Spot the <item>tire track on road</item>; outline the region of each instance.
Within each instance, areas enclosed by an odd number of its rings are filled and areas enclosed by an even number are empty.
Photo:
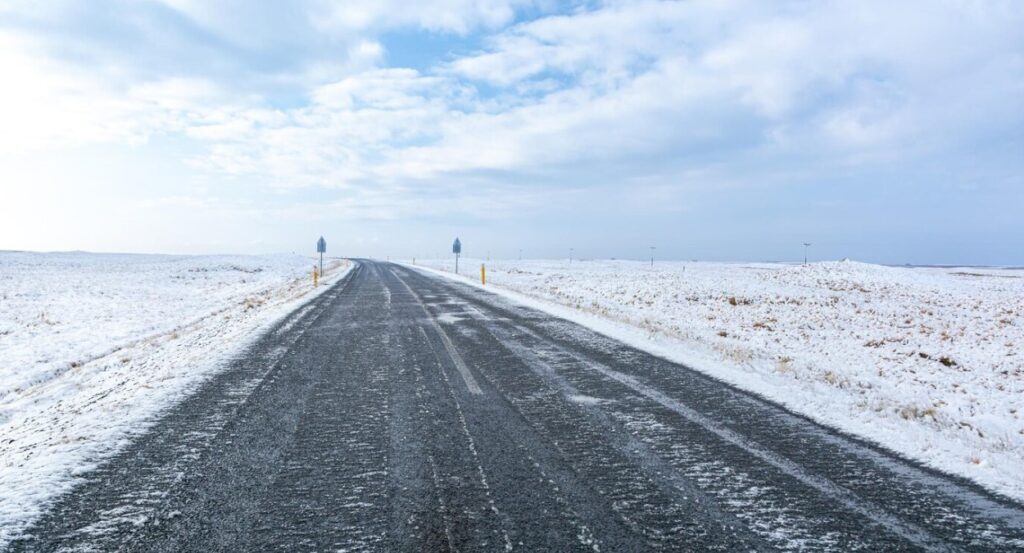
[[[1020,508],[984,497],[975,487],[958,485],[955,479],[937,475],[821,427],[761,399],[674,364],[633,349],[575,325],[509,303],[486,292],[404,270],[417,276],[416,286],[440,298],[450,297],[466,305],[465,313],[450,317],[478,319],[477,324],[491,329],[499,342],[518,344],[518,352],[533,363],[547,363],[552,374],[561,374],[611,398],[633,396],[656,406],[616,415],[625,429],[650,443],[665,462],[681,462],[683,450],[665,440],[679,433],[667,412],[701,428],[716,440],[756,455],[757,463],[744,462],[751,474],[758,474],[757,464],[767,464],[772,470],[793,477],[812,493],[801,492],[799,505],[815,495],[830,498],[816,510],[819,514],[845,511],[886,530],[882,534],[899,535],[918,548],[933,550],[1001,550],[1024,548],[1020,527],[1024,517]],[[752,521],[752,527],[771,535],[773,527],[790,526],[796,521]],[[682,471],[679,476],[707,489],[710,482],[690,472]],[[846,544],[874,542],[876,535],[846,535]],[[745,510],[755,504],[734,495],[728,501]],[[703,413],[729,413],[718,422]],[[615,403],[595,406],[616,413]],[[821,451],[821,456],[807,460],[808,451]],[[893,497],[893,489],[909,489],[900,497]],[[807,450],[802,454],[790,447],[798,445]],[[431,307],[448,308],[440,301]],[[593,379],[595,375],[606,381],[605,385]],[[764,437],[774,433],[776,440]]]

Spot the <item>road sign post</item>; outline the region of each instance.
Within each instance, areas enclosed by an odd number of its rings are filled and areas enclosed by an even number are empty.
[[[455,255],[456,260],[455,265],[455,271],[457,275],[459,272],[459,259],[461,252],[462,247],[461,242],[458,237],[454,241],[452,250]]]
[[[320,259],[319,274],[322,275],[323,273],[323,255],[326,251],[326,243],[325,239],[321,236],[317,242],[317,251],[320,255]]]

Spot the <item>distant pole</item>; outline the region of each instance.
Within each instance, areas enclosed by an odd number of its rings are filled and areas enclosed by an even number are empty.
[[[811,246],[811,243],[803,243],[804,249],[804,265],[806,266],[808,262],[808,247]]]
[[[650,264],[653,269],[654,263],[654,252],[656,248],[657,247],[651,246],[650,247],[651,252],[650,263]]]
[[[519,249],[519,254],[518,258],[521,262],[522,258],[522,249]]]
[[[570,248],[569,264],[571,265],[573,260],[573,256],[574,248]]]

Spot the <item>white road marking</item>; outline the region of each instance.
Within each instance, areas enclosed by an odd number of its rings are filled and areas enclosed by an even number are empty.
[[[443,344],[448,355],[451,359],[470,392],[474,394],[482,394],[482,390],[461,356],[456,349],[445,331],[441,327],[420,298],[409,286],[406,282],[393,271],[391,271],[397,280],[407,289],[423,310],[426,315],[429,323],[439,336]]]
[[[279,336],[285,334],[309,312],[316,307],[316,303],[311,303],[298,311],[298,312],[291,316],[291,318],[274,333]]]
[[[504,520],[493,498],[488,480],[477,451],[474,440],[470,432],[460,403],[446,371],[439,363],[439,368],[451,398],[454,403],[456,411],[460,421],[462,431],[467,439],[468,448],[475,462],[481,483],[491,510],[500,523],[499,528],[503,538],[505,551],[513,551],[513,546],[504,525]],[[427,338],[423,327],[418,327],[423,336]]]

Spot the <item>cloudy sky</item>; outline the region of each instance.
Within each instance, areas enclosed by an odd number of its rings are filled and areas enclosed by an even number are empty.
[[[791,260],[801,256],[801,242],[812,242],[812,257],[895,263],[1024,264],[1024,3],[1016,0],[565,2],[505,0],[369,0],[281,2],[183,0],[65,1],[0,0],[0,249],[122,251],[184,253],[310,251],[320,233],[328,237],[330,253],[398,257],[443,255],[458,234],[472,255],[560,257],[572,246],[581,257],[642,257],[653,244],[664,259]]]

